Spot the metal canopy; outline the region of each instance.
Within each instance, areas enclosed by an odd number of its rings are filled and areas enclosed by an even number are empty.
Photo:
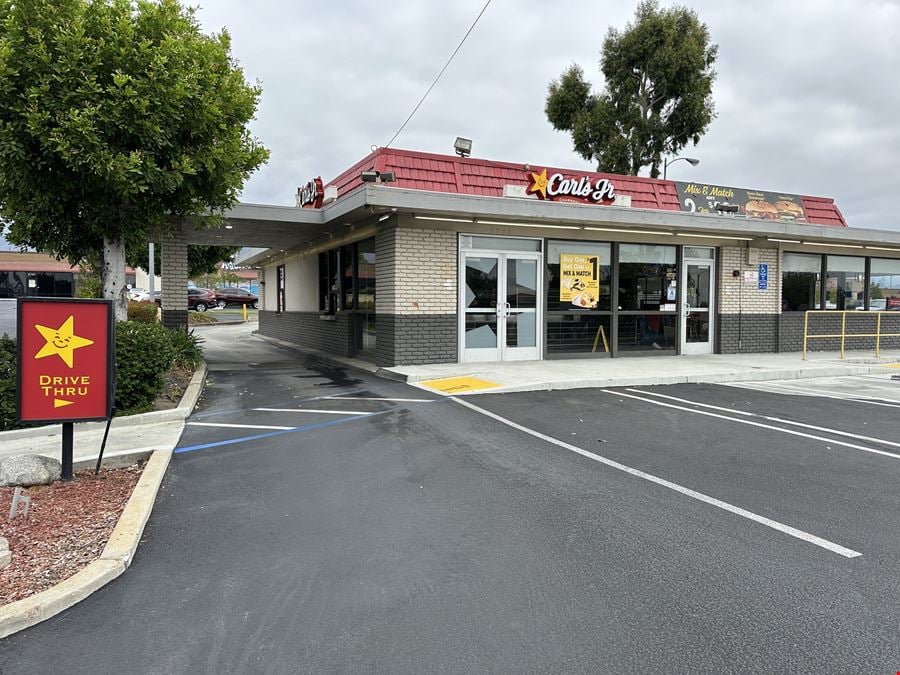
[[[252,204],[240,204],[228,212],[222,227],[208,230],[196,230],[188,225],[183,227],[190,244],[239,246],[280,252],[311,244],[319,239],[348,232],[348,227],[386,213],[401,213],[438,218],[442,216],[475,224],[482,220],[508,221],[512,227],[517,223],[594,226],[625,229],[635,227],[652,231],[762,238],[773,237],[834,244],[900,246],[900,231],[852,228],[756,219],[715,214],[703,214],[609,206],[605,207],[517,198],[486,197],[415,190],[372,184],[366,184],[321,209]],[[251,256],[254,262],[265,258],[258,253]]]

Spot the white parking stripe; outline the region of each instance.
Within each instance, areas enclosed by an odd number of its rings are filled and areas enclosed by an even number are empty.
[[[815,545],[847,558],[854,558],[863,554],[825,539],[765,517],[683,486],[628,466],[528,428],[459,398],[451,397],[455,402],[479,413],[520,431],[588,458],[610,467],[675,491],[695,499]]]
[[[373,397],[336,396],[325,396],[319,398],[322,400],[346,400],[369,401],[405,402],[433,402],[433,399],[401,398]]]
[[[784,383],[753,384],[749,383],[727,383],[727,386],[756,390],[788,395],[800,395],[810,397],[820,397],[894,408],[900,407],[900,402],[893,403],[881,398],[870,397],[863,395],[852,395],[845,392],[836,392],[828,390],[812,390],[807,387],[795,386]]]
[[[863,435],[846,432],[826,427],[817,426],[776,417],[769,416],[702,403],[648,391],[629,388],[627,391],[676,401],[696,406],[728,412],[734,414],[786,424],[856,439],[869,441],[900,448],[900,443]]]
[[[222,423],[192,422],[185,423],[190,426],[214,427],[229,428],[252,429],[283,430],[287,430],[295,428],[291,426],[280,426],[264,425],[244,424]]]
[[[642,401],[654,405],[676,409],[692,413],[726,420],[737,423],[749,425],[787,434],[825,442],[832,445],[838,445],[885,456],[900,461],[900,454],[897,454],[829,438],[814,435],[757,422],[686,407],[615,391],[601,390],[603,393]]]
[[[339,415],[371,415],[371,412],[353,411],[331,410],[308,409],[298,408],[254,408],[255,411],[268,412],[306,413],[330,414]]]

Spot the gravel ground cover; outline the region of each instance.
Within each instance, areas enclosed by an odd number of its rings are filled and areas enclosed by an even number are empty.
[[[71,576],[99,557],[140,476],[142,467],[132,467],[103,470],[95,477],[92,470],[77,472],[73,481],[28,488],[25,492],[32,498],[28,515],[8,520],[14,488],[0,488],[0,536],[8,539],[12,556],[11,564],[0,572],[0,606],[42,591]]]

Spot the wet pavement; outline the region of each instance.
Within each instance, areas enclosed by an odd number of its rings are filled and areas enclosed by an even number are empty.
[[[900,668],[900,528],[898,524],[900,459],[895,411],[864,402],[713,385],[685,385],[480,395],[461,402],[267,345],[235,326],[204,329],[211,366],[210,384],[182,437],[133,565],[124,575],[68,612],[0,642],[0,673],[89,672],[173,673],[322,672],[734,672],[893,672]]]

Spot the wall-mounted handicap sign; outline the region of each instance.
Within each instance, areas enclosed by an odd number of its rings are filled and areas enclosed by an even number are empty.
[[[760,263],[758,266],[758,288],[761,290],[766,290],[768,286],[768,264]]]

